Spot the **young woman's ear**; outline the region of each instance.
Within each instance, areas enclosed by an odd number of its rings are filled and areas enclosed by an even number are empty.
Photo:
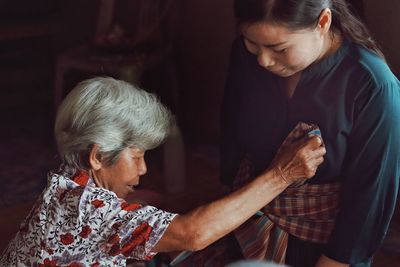
[[[101,169],[102,166],[100,157],[98,151],[99,153],[99,146],[96,144],[92,146],[89,156],[89,162],[91,169],[92,169],[96,171],[100,169]]]
[[[330,9],[329,8],[325,8],[321,13],[318,20],[318,25],[317,25],[319,29],[321,29],[323,33],[325,33],[329,31],[331,25],[332,19],[332,13]]]

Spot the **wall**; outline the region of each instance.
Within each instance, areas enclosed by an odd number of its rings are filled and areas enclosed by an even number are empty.
[[[219,136],[219,125],[220,109],[231,44],[234,37],[233,0],[172,0],[177,13],[173,28],[175,41],[181,106],[179,121],[183,130],[185,140],[192,143],[217,143]],[[95,26],[97,20],[96,13],[98,9],[98,0],[82,1],[72,0],[70,1],[61,1],[63,13],[63,34],[59,39],[60,49],[89,41],[93,38]],[[128,7],[116,14],[121,20],[128,18],[134,22],[134,16],[130,8]],[[115,3],[129,4],[129,0],[119,0]]]
[[[400,21],[399,17],[400,7],[400,0],[387,0],[383,1],[369,0],[364,0],[364,11],[365,19],[371,31],[380,45],[392,69],[397,76],[400,77]]]
[[[233,8],[231,0],[190,0],[192,1],[180,0],[177,36],[177,45],[178,63],[179,71],[184,132],[186,140],[197,143],[214,143],[218,142],[220,109],[231,44],[234,37],[234,30]]]
[[[99,0],[87,0],[83,1],[77,0],[67,0],[69,1],[62,0],[60,3],[61,12],[59,20],[60,20],[60,33],[57,37],[57,45],[59,50],[61,51],[74,46],[86,43],[92,40],[95,34],[99,4]]]

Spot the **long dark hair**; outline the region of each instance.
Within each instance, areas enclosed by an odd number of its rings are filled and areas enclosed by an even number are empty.
[[[271,22],[281,24],[294,30],[307,28],[316,26],[321,12],[326,8],[330,8],[332,12],[332,27],[333,31],[339,31],[343,36],[351,41],[360,45],[384,58],[383,54],[378,46],[371,36],[367,28],[360,18],[351,12],[347,2],[344,0],[235,0],[234,5],[235,16],[238,24],[246,23],[267,22]]]

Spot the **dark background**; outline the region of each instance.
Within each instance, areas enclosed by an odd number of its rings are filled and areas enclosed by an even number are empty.
[[[0,0],[0,102],[1,114],[14,115],[12,109],[26,108],[29,112],[28,116],[32,116],[37,109],[47,109],[51,114],[56,59],[61,52],[85,43],[91,43],[95,37],[101,0],[88,0],[84,1],[72,0]],[[173,45],[173,59],[176,63],[177,75],[179,83],[179,119],[186,142],[217,144],[219,135],[218,120],[230,45],[235,33],[232,11],[232,0],[192,0],[188,1],[172,0],[172,7],[168,15],[170,19],[163,26],[169,23],[167,31]],[[380,15],[375,2],[379,2],[380,10],[384,11],[393,10],[392,14],[400,7],[397,1],[349,0],[370,25],[381,44],[395,72],[399,71],[399,52],[388,44],[387,33],[392,28],[394,32],[400,25],[398,19],[393,15],[387,13],[379,19],[373,20]],[[138,9],[137,4],[141,0],[117,0],[114,15],[114,22],[124,25],[127,31],[134,32]],[[67,75],[65,85],[68,90],[80,80],[88,75],[75,73],[75,75]],[[168,90],[162,90],[164,85],[156,87],[154,82],[147,87],[161,95],[168,95]],[[399,37],[392,37],[396,43]],[[141,81],[146,85],[145,79]]]

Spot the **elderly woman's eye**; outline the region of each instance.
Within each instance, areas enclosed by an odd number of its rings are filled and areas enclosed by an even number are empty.
[[[143,158],[143,156],[133,156],[132,159],[136,161],[142,160]]]

